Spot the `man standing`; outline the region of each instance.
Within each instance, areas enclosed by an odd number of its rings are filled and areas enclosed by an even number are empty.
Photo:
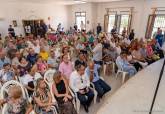
[[[12,29],[12,25],[9,25],[8,31],[10,35],[11,34],[12,37],[15,37],[15,32],[13,27]]]
[[[102,28],[101,26],[100,23],[98,23],[97,30],[97,34],[98,36],[100,32],[101,34]]]
[[[102,65],[102,49],[103,47],[99,40],[97,40],[99,39],[95,40],[94,44],[95,46],[93,50],[92,49],[93,55],[93,59],[96,65],[97,64]]]

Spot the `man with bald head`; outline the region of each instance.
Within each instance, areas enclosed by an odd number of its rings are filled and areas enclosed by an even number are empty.
[[[102,96],[106,93],[111,90],[111,88],[106,82],[101,79],[100,78],[98,71],[101,66],[97,64],[96,64],[92,61],[91,60],[88,64],[88,67],[86,69],[86,73],[89,77],[91,82],[93,82],[94,85],[96,90],[98,93],[98,97],[101,98],[102,98]]]

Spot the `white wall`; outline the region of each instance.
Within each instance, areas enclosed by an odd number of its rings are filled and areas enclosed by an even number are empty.
[[[132,22],[132,28],[135,29],[137,39],[145,36],[146,29],[149,13],[150,15],[152,11],[151,8],[154,7],[165,7],[165,0],[131,0],[129,1],[121,1],[115,2],[97,3],[90,3],[78,5],[74,5],[70,6],[70,12],[71,16],[69,21],[69,25],[73,25],[71,24],[75,22],[75,17],[74,13],[80,11],[86,11],[87,15],[87,20],[91,21],[90,22],[90,23],[87,27],[87,29],[91,29],[96,28],[97,24],[97,23],[101,23],[102,26],[104,26],[104,16],[106,13],[105,7],[106,8],[124,7],[134,7],[135,10],[134,11]],[[120,9],[115,9],[118,10]]]
[[[67,28],[68,28],[68,11],[67,6],[62,5],[48,4],[41,4],[35,3],[37,4],[25,3],[4,3],[0,4],[0,32],[3,36],[7,35],[8,31],[7,31],[9,24],[12,24],[12,20],[16,20],[18,25],[19,26],[14,28],[17,35],[24,33],[24,31],[22,25],[22,20],[25,19],[44,19],[47,24],[49,23],[48,21],[48,17],[52,18],[51,19],[50,22],[54,29],[55,27],[61,22],[64,27]]]

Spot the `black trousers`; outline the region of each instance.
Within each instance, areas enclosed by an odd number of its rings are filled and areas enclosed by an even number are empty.
[[[130,64],[133,64],[134,68],[135,66],[136,71],[140,71],[138,70],[143,68],[141,64],[137,62],[133,63]]]
[[[85,106],[86,105],[89,107],[94,97],[94,95],[93,91],[89,89],[89,90],[87,93],[83,94],[82,94],[78,92],[77,91],[78,99],[79,99],[81,104]]]
[[[101,99],[103,95],[111,90],[111,88],[108,84],[103,81],[104,80],[99,79],[98,81],[94,82],[93,82],[95,86],[96,91],[98,92],[98,95]]]

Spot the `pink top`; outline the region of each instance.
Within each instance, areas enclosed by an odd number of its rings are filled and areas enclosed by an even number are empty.
[[[147,51],[147,56],[149,56],[149,57],[153,55],[154,53],[152,48],[149,44],[146,49]]]
[[[38,70],[42,73],[45,73],[47,68],[46,64],[42,63],[38,63],[37,66],[38,66]]]
[[[72,74],[73,68],[72,63],[70,61],[67,65],[66,63],[62,62],[59,67],[59,71],[66,76],[67,79],[71,78],[70,77],[71,72]]]

